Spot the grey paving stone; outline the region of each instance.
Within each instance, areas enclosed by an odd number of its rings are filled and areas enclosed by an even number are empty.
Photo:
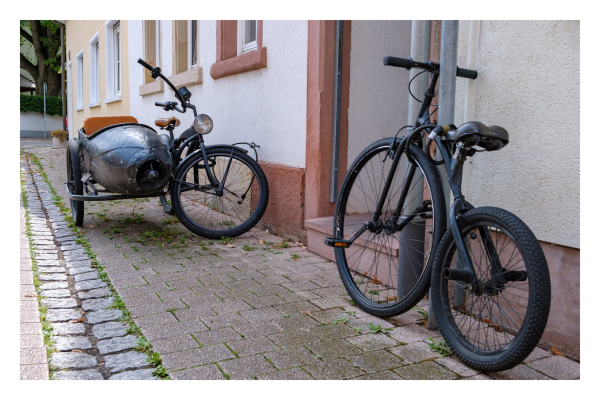
[[[55,240],[60,243],[69,242],[73,241],[77,239],[74,235],[66,235],[68,236],[59,237],[55,237]]]
[[[405,343],[410,343],[426,341],[429,338],[434,338],[442,336],[438,331],[432,331],[420,325],[413,324],[395,328],[394,330],[389,333],[390,336],[399,341]]]
[[[390,371],[383,371],[375,373],[366,375],[359,376],[352,379],[356,380],[402,380],[402,378]]]
[[[554,379],[561,380],[571,380],[580,378],[580,364],[561,356],[555,356],[528,363],[528,366]]]
[[[66,266],[68,269],[75,268],[87,267],[91,266],[91,261],[87,260],[86,261],[82,261],[66,262]]]
[[[91,272],[83,273],[74,275],[74,281],[77,282],[89,281],[91,280],[98,279],[98,273],[97,271],[93,271]]]
[[[238,354],[238,356],[242,357],[255,354],[279,349],[277,345],[276,345],[265,336],[253,339],[237,340],[233,342],[228,343],[229,347]]]
[[[378,351],[363,353],[356,356],[349,357],[349,361],[366,372],[371,373],[379,372],[385,370],[399,367],[407,364],[397,357],[384,350],[378,350]]]
[[[458,374],[464,377],[470,377],[479,374],[479,371],[473,369],[465,365],[456,358],[451,356],[448,356],[434,360],[437,363]]]
[[[143,370],[128,371],[122,372],[114,375],[109,378],[109,380],[157,380],[158,378],[152,375],[154,369],[141,369]]]
[[[46,314],[46,319],[50,322],[63,322],[72,320],[76,320],[81,318],[82,314],[80,309],[49,309]]]
[[[85,255],[86,253],[85,249],[82,248],[70,250],[64,250],[62,248],[60,249],[64,251],[63,252],[63,255],[66,257],[70,257],[78,255]]]
[[[68,283],[66,282],[48,282],[40,285],[40,289],[43,290],[63,289],[69,288],[68,287]]]
[[[96,358],[90,355],[83,353],[72,352],[64,353],[60,352],[59,353],[55,353],[51,356],[50,364],[60,369],[71,368],[88,368],[95,367],[97,364]]]
[[[95,279],[97,280],[92,280],[75,283],[74,288],[78,291],[82,291],[94,289],[104,287],[106,287],[106,283],[99,279]]]
[[[235,358],[229,349],[222,344],[215,345],[173,353],[162,355],[162,365],[169,370],[178,370],[211,363],[224,360]]]
[[[147,361],[148,355],[134,351],[113,355],[108,355],[104,357],[106,369],[110,372],[113,373],[119,372],[128,369],[137,369],[142,368],[149,365]]]
[[[64,253],[64,251],[77,250],[82,249],[82,246],[78,244],[63,244],[60,248]]]
[[[62,267],[38,267],[38,272],[41,274],[64,273],[65,271],[66,270]]]
[[[67,275],[63,273],[59,274],[58,273],[48,274],[40,274],[39,276],[39,280],[42,281],[66,281],[67,279]]]
[[[440,357],[441,355],[429,348],[428,344],[421,342],[417,342],[406,345],[394,347],[389,349],[392,353],[398,356],[408,363],[411,364],[422,361],[436,359]]]
[[[96,270],[90,267],[91,266],[87,266],[85,267],[77,267],[69,268],[68,270],[68,274],[70,275],[85,274],[83,273],[93,272]]]
[[[450,371],[431,361],[427,361],[421,363],[413,364],[408,366],[395,369],[393,371],[399,375],[404,379],[411,380],[441,380],[456,379],[458,376]]]
[[[190,368],[185,370],[173,372],[168,375],[174,380],[224,380],[224,377],[216,365],[212,364],[212,365],[203,366],[194,368]]]
[[[92,348],[92,344],[88,338],[83,336],[76,336],[68,337],[59,336],[52,338],[55,342],[57,350],[62,351],[68,351],[72,350],[77,349],[83,350]]]
[[[100,354],[103,355],[118,352],[124,350],[133,348],[137,346],[137,339],[135,335],[127,335],[127,336],[101,340],[96,345]]]
[[[101,288],[97,289],[92,290],[79,292],[77,295],[80,299],[84,299],[99,298],[104,297],[109,295],[111,293],[105,288]]]
[[[313,353],[322,357],[324,361],[332,360],[343,357],[349,358],[351,356],[361,353],[361,350],[352,344],[347,341],[343,339],[328,341],[309,345],[308,347]]]
[[[61,371],[57,372],[53,375],[53,379],[58,380],[102,380],[104,379],[101,373],[96,370],[92,369],[86,369],[88,370],[74,371]]]
[[[55,335],[71,335],[84,334],[86,330],[84,323],[52,323],[51,326],[53,328],[52,333]]]
[[[24,365],[20,365],[20,380],[49,380],[48,367],[44,362],[44,364]]]
[[[60,266],[60,262],[57,260],[41,260],[36,262],[38,266]]]
[[[300,347],[291,348],[279,351],[271,352],[263,354],[268,360],[270,360],[277,369],[287,369],[303,365],[319,362],[318,358],[305,348],[300,346]]]
[[[295,368],[283,371],[279,371],[263,375],[257,377],[258,380],[311,380],[313,379],[310,375],[300,368]]]
[[[208,331],[198,332],[194,332],[193,334],[197,341],[205,345],[210,345],[218,343],[230,342],[243,339],[240,334],[230,327],[219,329],[215,329]]]
[[[348,361],[344,359],[339,359],[337,360],[317,363],[302,367],[316,379],[322,379],[335,380],[352,378],[357,376],[364,375],[363,371],[353,365]]]
[[[120,322],[107,322],[97,324],[92,327],[92,332],[95,337],[100,340],[103,339],[126,335],[127,325]]]
[[[45,290],[41,292],[41,296],[48,297],[56,298],[65,297],[70,297],[71,293],[69,289],[58,289],[54,290]]]
[[[85,314],[88,324],[97,324],[103,322],[111,321],[115,320],[119,318],[124,314],[119,310],[101,310],[97,311],[90,312]]]
[[[536,361],[545,358],[550,357],[553,355],[548,352],[538,347],[536,347],[528,357],[522,362],[527,363],[528,363],[532,361]]]
[[[395,346],[399,344],[397,341],[389,337],[384,334],[379,333],[377,334],[370,334],[354,337],[348,338],[347,340],[364,351],[372,351]]]
[[[69,308],[75,308],[78,306],[76,300],[73,298],[58,298],[60,299],[52,298],[46,298],[41,300],[41,302],[51,309],[55,309],[60,308],[64,309]]]
[[[220,362],[219,363],[224,372],[228,373],[232,379],[242,379],[267,373],[276,372],[276,369],[267,362],[263,356],[259,355],[252,356],[246,357]]]
[[[199,347],[198,343],[189,335],[182,335],[174,337],[158,340],[153,340],[152,345],[153,345],[153,349],[161,354],[166,354],[175,352]],[[212,343],[206,343],[209,344],[214,344]]]
[[[42,260],[58,260],[58,256],[55,254],[38,254],[33,258],[37,261]]]
[[[106,309],[112,305],[114,301],[114,297],[107,297],[109,298],[92,299],[84,300],[82,303],[82,307],[84,311],[96,311]]]

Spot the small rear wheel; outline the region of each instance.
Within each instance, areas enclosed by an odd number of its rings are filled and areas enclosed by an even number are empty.
[[[83,183],[81,180],[81,172],[79,154],[78,141],[71,139],[67,148],[67,152],[66,156],[67,160],[67,184],[71,193],[78,195],[83,195]],[[77,201],[70,199],[71,213],[76,226],[80,226],[83,224],[84,212],[84,201]]]
[[[170,198],[171,198],[170,194],[166,194],[165,196],[160,196],[159,199],[165,213],[166,213],[173,216],[174,212]]]
[[[544,331],[549,314],[551,295],[550,277],[544,253],[536,237],[523,221],[508,211],[492,207],[484,207],[471,210],[460,217],[458,221],[477,276],[476,284],[467,285],[462,281],[451,281],[444,276],[445,269],[461,269],[456,247],[450,228],[444,234],[436,253],[431,281],[433,310],[441,332],[446,342],[459,359],[471,367],[482,371],[502,371],[518,365],[534,350]]]

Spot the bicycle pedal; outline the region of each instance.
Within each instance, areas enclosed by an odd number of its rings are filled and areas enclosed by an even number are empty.
[[[349,247],[351,243],[349,242],[351,241],[337,238],[327,237],[324,243],[329,247]]]

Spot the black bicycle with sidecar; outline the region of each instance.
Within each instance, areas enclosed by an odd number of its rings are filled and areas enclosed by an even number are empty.
[[[178,89],[161,73],[160,68],[151,66],[139,58],[138,63],[150,70],[154,79],[161,78],[173,91],[181,106],[175,101],[154,104],[168,111],[174,110],[184,114],[189,107],[194,113],[194,123],[176,139],[172,131],[181,124],[176,117],[155,119],[155,125],[169,134],[160,134],[151,127],[140,123],[132,116],[86,118],[83,128],[79,129],[79,137],[69,140],[67,151],[67,170],[68,178],[65,187],[70,201],[72,216],[77,226],[82,226],[84,215],[84,202],[89,201],[106,201],[136,198],[159,197],[165,212],[176,215],[183,225],[197,235],[215,239],[225,236],[232,237],[245,233],[259,221],[267,207],[269,192],[266,176],[257,161],[257,145],[250,143],[223,144],[206,146],[203,136],[211,132],[213,125],[211,118],[204,114],[197,114],[196,108],[190,101],[191,93],[184,85]],[[254,159],[248,155],[248,151],[238,145],[245,145],[254,151]]]

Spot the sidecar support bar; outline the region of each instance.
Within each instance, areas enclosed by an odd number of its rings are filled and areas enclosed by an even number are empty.
[[[141,196],[142,195],[78,195],[72,194],[69,190],[68,186],[65,182],[65,188],[67,196],[71,199],[77,201],[83,201],[87,202],[92,201],[102,201],[117,200],[139,198],[152,197],[156,197],[165,196],[166,192],[155,193]]]

